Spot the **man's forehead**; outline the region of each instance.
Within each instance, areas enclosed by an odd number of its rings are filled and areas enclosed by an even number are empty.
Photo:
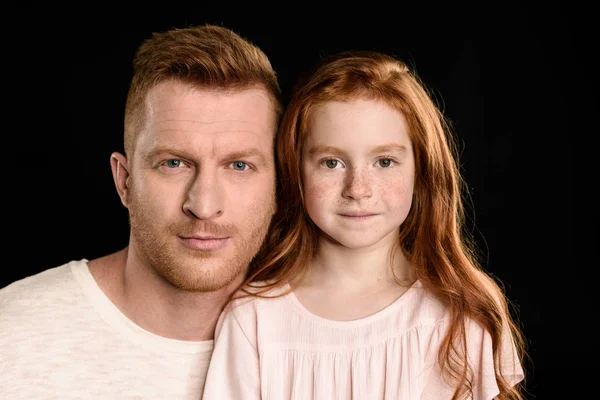
[[[274,136],[271,131],[252,124],[248,124],[243,121],[225,121],[210,123],[201,123],[197,121],[178,120],[165,123],[158,123],[153,126],[149,126],[146,134],[141,135],[139,148],[142,153],[148,154],[169,153],[180,153],[184,152],[189,154],[218,156],[231,153],[261,153],[263,157],[272,157]]]
[[[200,88],[177,81],[167,81],[159,84],[148,93],[147,104],[150,112],[150,116],[157,120],[168,121],[172,119],[182,119],[189,118],[207,123],[232,120],[241,121],[252,124],[266,125],[272,125],[272,118],[275,111],[266,89],[257,87],[235,90],[223,90],[208,88]]]
[[[240,149],[258,146],[266,146],[270,147],[273,141],[273,136],[268,131],[259,132],[252,130],[211,129],[199,130],[172,130],[166,131],[158,129],[149,135],[149,143],[154,147],[167,147],[171,146],[186,147],[202,147],[209,146],[223,148],[236,148]]]
[[[247,119],[226,119],[218,117],[211,119],[179,118],[174,117],[170,119],[155,119],[153,124],[149,126],[151,132],[153,132],[157,138],[180,137],[187,138],[200,135],[210,136],[214,136],[214,139],[233,140],[259,139],[264,136],[270,138],[273,136],[270,128],[261,123]]]
[[[227,151],[226,149],[242,150],[248,146],[261,148],[272,147],[275,130],[275,112],[268,95],[263,88],[251,88],[232,92],[201,89],[175,81],[168,81],[157,85],[149,95],[147,101],[148,113],[146,127],[138,139],[138,145],[144,146],[143,153],[152,152],[156,149],[163,148],[184,149],[190,147],[203,151],[209,147],[213,147],[213,152]],[[270,154],[270,149],[264,152]]]

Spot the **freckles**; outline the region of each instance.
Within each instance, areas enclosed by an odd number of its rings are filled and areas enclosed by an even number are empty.
[[[336,184],[331,182],[325,181],[310,181],[305,183],[304,187],[306,196],[312,200],[317,201],[326,199],[330,199],[335,196],[336,190],[337,192]]]
[[[387,191],[392,191],[398,193],[403,193],[412,192],[413,188],[413,181],[407,177],[403,175],[399,176],[389,177],[384,180],[380,183],[380,188],[387,189]]]
[[[380,199],[390,207],[397,208],[403,210],[406,208],[410,208],[412,201],[412,197],[414,189],[414,185],[412,180],[405,176],[396,176],[387,178],[379,182],[378,187]]]

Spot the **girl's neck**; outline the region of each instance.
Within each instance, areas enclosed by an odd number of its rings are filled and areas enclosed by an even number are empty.
[[[322,240],[317,254],[310,264],[305,276],[296,286],[294,293],[299,302],[310,312],[322,318],[338,321],[347,321],[361,319],[384,309],[405,293],[414,281],[414,274],[408,261],[400,249],[395,252],[393,260],[389,259],[392,244],[379,242],[369,248],[351,249],[329,241]]]
[[[325,288],[343,288],[348,292],[365,292],[381,290],[392,285],[397,285],[399,281],[404,284],[411,284],[414,280],[414,275],[409,262],[399,248],[391,260],[391,253],[393,242],[383,240],[367,248],[351,249],[326,239],[322,239],[319,244],[319,250],[310,265],[302,283],[303,286],[319,286]]]

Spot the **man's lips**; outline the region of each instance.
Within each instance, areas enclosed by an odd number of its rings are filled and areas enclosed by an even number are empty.
[[[184,246],[192,250],[208,251],[221,249],[226,246],[230,238],[226,236],[222,236],[212,235],[209,234],[207,235],[179,236]]]

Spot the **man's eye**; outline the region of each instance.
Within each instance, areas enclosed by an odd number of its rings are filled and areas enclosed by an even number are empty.
[[[167,160],[165,163],[168,168],[177,168],[181,167],[182,163],[181,160],[175,159],[169,159],[171,160]]]
[[[243,171],[247,170],[248,168],[248,164],[244,162],[240,161],[236,161],[231,164],[234,170]]]

